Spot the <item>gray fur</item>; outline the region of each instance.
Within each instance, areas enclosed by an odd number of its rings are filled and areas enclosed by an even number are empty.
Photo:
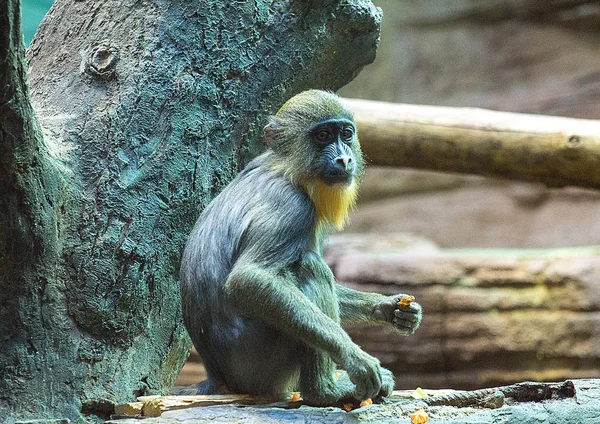
[[[270,339],[281,339],[284,346],[292,342],[274,328],[243,314],[243,307],[232,304],[225,285],[234,265],[241,255],[248,261],[260,262],[266,266],[277,264],[278,272],[299,261],[303,252],[309,249],[314,231],[315,217],[305,194],[295,188],[286,179],[263,167],[271,155],[267,153],[255,159],[235,178],[233,182],[210,203],[198,220],[190,236],[184,254],[181,270],[181,283],[182,301],[185,323],[194,343],[204,360],[210,377],[215,379],[219,385],[225,384],[232,392],[249,392],[257,390],[228,378],[228,370],[246,368],[244,374],[263,373],[281,361],[297,362],[295,358],[281,354],[281,343],[271,347],[267,353],[250,351],[256,361],[264,357],[264,367],[253,369],[247,366],[248,361],[238,357],[243,344],[248,343],[263,347],[269,344]],[[271,391],[266,388],[259,388],[258,392]],[[259,382],[259,377],[252,379],[254,385]],[[274,376],[268,384],[274,386]],[[238,360],[242,361],[239,367],[234,363]],[[272,213],[283,209],[286,213]],[[276,391],[283,387],[272,387]]]

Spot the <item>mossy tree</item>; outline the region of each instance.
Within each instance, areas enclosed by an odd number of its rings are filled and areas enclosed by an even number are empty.
[[[108,413],[113,405],[147,393],[165,393],[172,385],[190,347],[179,313],[178,266],[186,237],[200,211],[249,159],[262,150],[260,139],[265,117],[295,93],[310,87],[335,90],[351,80],[361,67],[373,60],[379,33],[380,12],[367,0],[269,1],[102,0],[94,2],[57,0],[42,23],[27,53],[24,48],[17,0],[0,0],[0,421],[67,418],[75,421]]]

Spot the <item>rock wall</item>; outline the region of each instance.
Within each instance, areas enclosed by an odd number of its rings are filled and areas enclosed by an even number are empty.
[[[456,106],[476,106],[499,110],[590,118],[598,118],[600,107],[600,8],[599,1],[565,0],[493,0],[475,1],[471,0],[400,2],[396,0],[380,0],[376,2],[384,11],[381,41],[377,60],[352,82],[341,90],[342,95],[396,102]]]
[[[407,293],[414,295],[424,308],[424,318],[420,329],[410,338],[399,337],[390,330],[356,326],[349,329],[351,336],[367,351],[378,357],[397,376],[397,388],[478,388],[529,380],[557,380],[568,378],[600,376],[600,250],[591,248],[567,251],[472,251],[388,250],[384,252],[366,249],[359,253],[351,249],[341,254],[338,248],[334,256],[330,256],[329,261],[340,283],[356,289],[388,294]]]
[[[381,41],[377,59],[354,80],[340,91],[343,96],[418,104],[483,107],[489,109],[600,119],[600,2],[575,0],[557,1],[518,0],[476,1],[471,0],[402,2],[391,0],[378,0],[384,12]],[[378,168],[368,168],[360,198],[363,203],[353,218],[347,232],[406,232],[424,235],[444,247],[552,247],[600,243],[600,197],[596,192],[572,190],[549,190],[541,186],[419,171]],[[366,204],[377,199],[380,203]]]

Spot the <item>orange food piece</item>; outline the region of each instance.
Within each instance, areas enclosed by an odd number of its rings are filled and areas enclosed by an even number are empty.
[[[345,403],[344,405],[343,403],[342,409],[347,412],[350,412],[353,408],[353,404],[351,403]]]
[[[422,409],[419,409],[410,416],[412,424],[423,424],[427,423],[429,418],[427,412]]]
[[[294,392],[291,397],[288,401],[289,402],[295,402],[302,401],[303,399],[300,394],[301,393],[295,392]]]
[[[360,407],[369,406],[367,405],[371,405],[373,404],[373,400],[372,402],[371,398],[367,398],[369,399],[364,400],[360,403]]]
[[[408,306],[415,300],[415,296],[405,295],[401,300],[396,303],[400,306]]]
[[[340,372],[336,372],[335,371],[334,376],[337,377],[341,376],[341,373]]]

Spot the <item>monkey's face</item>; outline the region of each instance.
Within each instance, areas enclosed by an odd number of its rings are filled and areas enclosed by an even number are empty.
[[[357,170],[357,162],[353,150],[353,144],[357,143],[355,125],[353,121],[345,118],[334,118],[315,123],[310,129],[310,139],[317,154],[316,171],[322,181],[329,185],[342,183],[351,184]]]
[[[335,94],[318,90],[309,90],[296,95],[286,102],[265,128],[265,137],[269,145],[276,155],[274,167],[298,183],[317,179],[329,186],[344,184],[350,185],[362,172],[363,164],[359,141],[356,132],[356,126],[351,112],[342,105]]]

